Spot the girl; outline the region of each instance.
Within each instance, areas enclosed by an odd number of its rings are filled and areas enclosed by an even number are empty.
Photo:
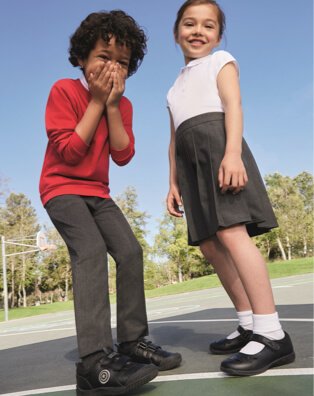
[[[229,374],[241,376],[259,374],[271,367],[293,362],[295,356],[289,335],[282,330],[274,304],[273,296],[265,262],[250,237],[264,233],[278,226],[261,177],[253,157],[242,135],[243,125],[237,61],[226,51],[211,52],[219,45],[225,26],[225,16],[219,5],[213,0],[188,0],[179,9],[174,26],[174,36],[184,55],[185,65],[168,94],[167,98],[171,124],[171,138],[169,150],[170,170],[170,187],[167,199],[167,208],[171,215],[181,217],[183,213],[180,209],[182,196],[187,219],[189,245],[199,245],[206,259],[213,265],[238,314],[239,326],[236,331],[225,338],[210,345],[210,352],[217,354],[236,353],[221,363],[221,370]]]

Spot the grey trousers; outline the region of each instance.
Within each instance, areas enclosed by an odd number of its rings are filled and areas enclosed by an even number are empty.
[[[81,358],[104,348],[112,348],[111,316],[109,299],[107,253],[112,256],[116,263],[117,273],[116,279],[117,291],[117,336],[118,342],[133,341],[148,334],[148,330],[144,291],[143,270],[143,258],[142,249],[123,214],[112,199],[74,195],[61,195],[49,200],[45,207],[50,218],[66,244],[71,258],[76,326],[79,354]]]

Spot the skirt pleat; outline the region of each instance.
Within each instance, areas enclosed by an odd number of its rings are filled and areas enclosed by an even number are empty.
[[[278,225],[261,176],[253,156],[245,140],[242,143],[242,158],[248,177],[248,182],[244,190],[235,195],[230,191],[224,194],[221,193],[218,183],[218,171],[225,152],[226,140],[224,113],[216,112],[202,114],[187,120],[182,123],[176,132],[176,161],[178,180],[188,226],[188,237],[190,245],[198,245],[204,240],[216,234],[217,230],[240,224],[245,224],[249,235],[254,236],[267,232]]]

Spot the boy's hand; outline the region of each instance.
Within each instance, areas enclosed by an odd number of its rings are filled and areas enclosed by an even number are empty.
[[[224,193],[229,190],[236,194],[243,190],[248,181],[247,174],[242,160],[239,154],[230,153],[225,155],[222,161],[219,169],[218,176],[219,187],[221,188],[221,192]]]
[[[95,71],[88,76],[88,83],[90,92],[94,101],[104,106],[105,106],[113,86],[113,75],[114,65],[110,61],[106,63],[103,63],[97,67]]]
[[[177,186],[171,186],[167,196],[167,200],[166,201],[167,205],[167,209],[170,215],[177,217],[182,217],[184,212],[180,209],[180,205],[181,207],[182,205],[181,195]]]
[[[124,92],[125,88],[125,74],[122,68],[119,64],[116,64],[112,73],[112,89],[106,103],[106,106],[114,106],[118,107],[119,105],[120,100]]]

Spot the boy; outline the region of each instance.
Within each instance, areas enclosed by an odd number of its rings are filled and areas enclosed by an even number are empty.
[[[81,80],[63,79],[54,84],[50,93],[46,110],[46,128],[49,139],[40,181],[41,198],[50,218],[67,245],[71,259],[73,278],[74,302],[79,355],[82,360],[77,366],[77,389],[79,394],[123,394],[152,380],[160,370],[170,369],[179,366],[182,355],[165,351],[144,338],[148,333],[143,280],[143,261],[141,248],[124,216],[109,196],[109,155],[119,165],[126,165],[134,155],[134,138],[132,128],[132,104],[123,95],[126,78],[135,72],[143,59],[146,49],[146,36],[133,19],[122,11],[91,13],[82,23],[71,38],[70,55],[69,59],[73,66],[80,66],[83,72]],[[107,252],[115,259],[117,266],[117,325],[118,353],[114,352],[110,321],[110,308],[108,288]]]

